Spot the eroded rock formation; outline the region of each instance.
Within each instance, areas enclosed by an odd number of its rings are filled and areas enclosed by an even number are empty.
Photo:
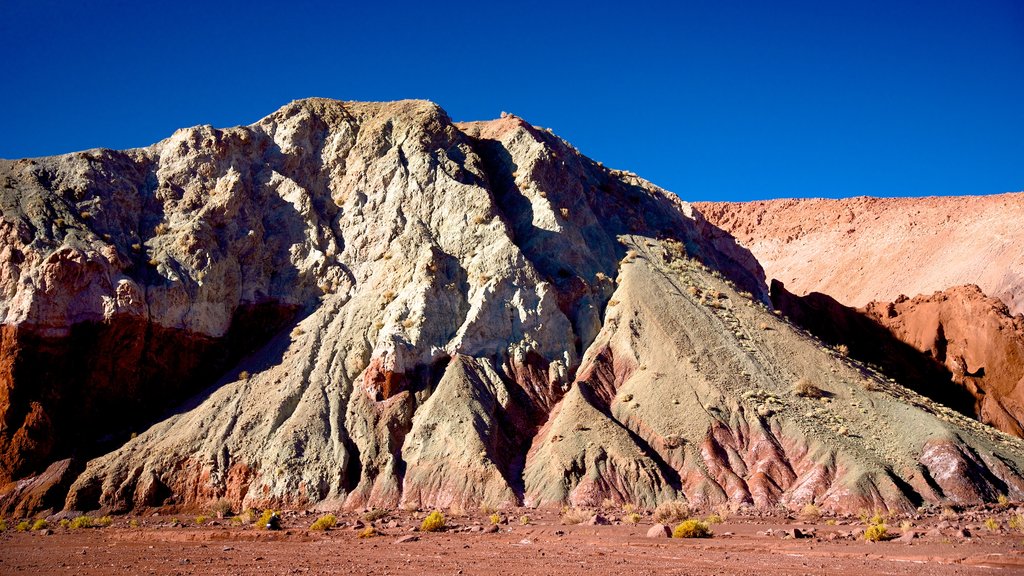
[[[818,504],[839,510],[908,509],[926,501],[978,502],[1005,494],[1024,498],[1024,444],[952,412],[826,350],[768,310],[763,271],[749,253],[677,198],[630,173],[605,169],[553,135],[511,116],[483,123],[453,124],[439,107],[426,102],[352,103],[315,99],[295,102],[251,126],[222,130],[204,127],[183,130],[153,147],[124,152],[100,151],[2,164],[5,308],[2,453],[9,477],[37,473],[69,448],[52,415],[76,409],[66,398],[91,397],[93,381],[114,383],[114,395],[136,401],[152,386],[173,397],[206,385],[185,403],[160,399],[169,414],[110,452],[90,460],[67,490],[67,508],[123,510],[171,503],[198,507],[223,496],[242,506],[436,506],[593,504],[607,498],[649,506],[668,498],[759,506]],[[26,360],[40,354],[31,333],[65,343],[53,357],[82,372],[67,393]],[[102,362],[77,364],[83,344],[73,338],[79,326],[115,331],[121,324],[142,326],[98,348],[138,350],[122,359],[109,349]],[[38,477],[7,486],[7,495],[42,491]],[[810,380],[822,399],[792,393],[794,381]],[[102,379],[103,373],[141,372],[136,380]],[[250,327],[251,309],[270,318]],[[182,384],[168,390],[152,372]]]

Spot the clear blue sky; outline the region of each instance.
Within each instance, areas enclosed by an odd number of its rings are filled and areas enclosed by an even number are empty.
[[[457,120],[490,119],[507,110],[553,130],[605,165],[632,170],[690,200],[737,200],[803,196],[982,194],[1024,190],[1024,2],[1019,0],[737,1],[538,3],[446,2],[209,2],[0,0],[0,111],[0,157],[13,158],[61,153],[94,147],[125,148],[150,144],[185,126],[250,124],[291,100],[311,96],[356,100],[431,99]]]

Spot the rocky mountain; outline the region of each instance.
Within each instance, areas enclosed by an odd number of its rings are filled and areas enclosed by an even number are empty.
[[[1024,193],[988,196],[881,199],[864,197],[841,200],[781,200],[761,202],[696,204],[709,220],[732,234],[759,259],[773,283],[772,300],[789,317],[827,342],[847,345],[857,358],[884,366],[887,373],[920,392],[1018,437],[1024,435],[1024,316],[1024,228],[1019,223],[1024,214]]]
[[[850,307],[862,307],[873,301],[891,302],[904,295],[930,294],[960,285],[977,284],[985,294],[1005,302],[1013,314],[1024,312],[1024,227],[1020,224],[1024,209],[1024,192],[985,196],[906,198],[792,199],[739,203],[694,203],[695,207],[711,222],[730,233],[760,261],[769,279],[779,279],[793,294],[823,293]]]
[[[3,330],[0,346],[0,445],[3,507],[129,510],[167,504],[196,508],[226,497],[238,506],[355,507],[597,504],[606,498],[646,506],[679,497],[700,505],[801,506],[811,502],[833,510],[910,509],[927,502],[990,502],[1002,494],[1024,498],[1024,442],[990,429],[881,376],[795,328],[769,309],[763,270],[749,252],[679,199],[630,173],[604,168],[549,132],[509,115],[490,122],[455,124],[431,102],[354,103],[314,99],[295,102],[248,127],[184,129],[148,148],[119,152],[106,150],[0,163]]]

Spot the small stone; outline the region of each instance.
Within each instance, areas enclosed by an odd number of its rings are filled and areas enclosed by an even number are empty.
[[[596,514],[587,521],[587,525],[593,526],[598,525],[609,525],[610,523],[607,518],[600,514]]]
[[[662,524],[655,524],[646,532],[646,537],[651,538],[667,538],[671,537],[671,530],[666,526]]]
[[[496,524],[492,524],[483,529],[484,534],[485,533],[495,533],[499,532],[499,528]]]
[[[419,537],[415,535],[406,535],[394,541],[394,544],[402,544],[414,542],[419,540]]]

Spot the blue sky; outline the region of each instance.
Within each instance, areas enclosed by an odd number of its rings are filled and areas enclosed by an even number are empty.
[[[1024,2],[1012,0],[843,1],[557,2],[279,2],[85,2],[0,0],[0,111],[0,158],[13,158],[61,153],[94,147],[125,148],[150,144],[185,126],[250,124],[291,100],[314,95],[351,100],[433,99],[456,120],[489,119],[507,110],[554,131],[605,165],[631,170],[689,200],[736,200],[812,196],[983,194],[1024,190]]]

